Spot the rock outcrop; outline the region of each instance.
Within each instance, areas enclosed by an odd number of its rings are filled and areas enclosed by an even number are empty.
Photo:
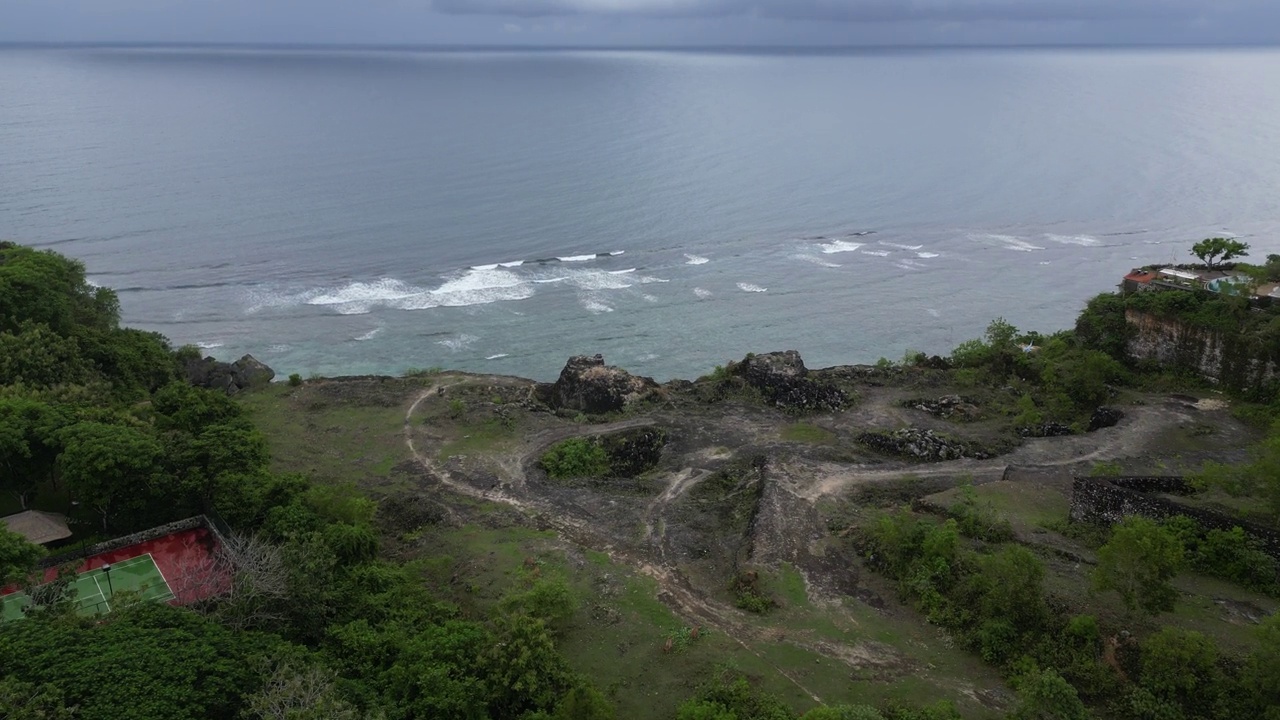
[[[611,473],[616,476],[627,478],[635,477],[655,467],[661,459],[662,451],[668,439],[668,433],[661,428],[645,427],[623,431],[599,437],[600,444],[608,455]]]
[[[1099,407],[1092,414],[1088,428],[1088,431],[1092,432],[1104,428],[1111,427],[1119,423],[1124,417],[1124,413],[1118,409],[1107,407]]]
[[[188,360],[183,369],[183,375],[192,385],[222,391],[232,395],[247,389],[265,386],[273,380],[275,373],[271,368],[249,355],[245,355],[237,361],[230,363],[219,361],[212,357]]]
[[[768,402],[788,412],[799,414],[842,410],[847,405],[847,398],[841,390],[828,384],[811,380],[799,352],[792,350],[757,355],[749,354],[740,363],[731,363],[729,370],[759,392]]]
[[[958,395],[946,395],[933,399],[924,398],[904,401],[903,406],[910,408],[917,409],[935,416],[946,419],[969,420],[976,420],[981,416],[981,412],[972,399]]]
[[[934,462],[964,458],[985,459],[992,457],[991,453],[971,443],[942,436],[926,429],[910,427],[887,433],[866,432],[859,435],[857,441],[879,451],[928,462]]]
[[[542,400],[553,408],[570,410],[590,414],[602,414],[621,410],[627,405],[650,397],[658,388],[657,383],[650,378],[635,376],[618,367],[605,365],[603,357],[598,354],[594,356],[576,356],[569,359],[556,382],[541,389]]]
[[[1074,433],[1073,429],[1069,426],[1062,423],[1049,421],[1036,425],[1019,427],[1017,430],[1019,436],[1025,438],[1037,438],[1067,436]]]

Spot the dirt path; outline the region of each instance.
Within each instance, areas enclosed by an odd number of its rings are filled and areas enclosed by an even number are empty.
[[[435,454],[416,446],[413,419],[422,404],[447,392],[449,385],[478,382],[511,386],[526,382],[501,376],[470,376],[436,383],[417,394],[404,415],[404,441],[413,458],[452,491],[461,495],[503,504],[525,512],[569,542],[607,554],[615,562],[626,565],[656,580],[660,599],[687,622],[715,627],[819,703],[821,699],[789,672],[764,658],[750,643],[783,641],[855,669],[902,663],[895,650],[872,643],[845,644],[787,636],[784,630],[748,621],[739,609],[715,600],[697,588],[667,555],[666,512],[686,493],[711,474],[710,470],[687,466],[668,477],[665,489],[642,510],[643,535],[638,543],[634,537],[611,536],[609,527],[579,510],[538,497],[529,485],[526,467],[551,444],[573,437],[604,434],[657,424],[655,417],[641,417],[605,424],[556,427],[532,433],[510,450],[485,456],[499,477],[488,487],[478,487],[464,474],[436,461]],[[763,507],[755,538],[761,542],[760,555],[783,561],[804,542],[804,523],[820,498],[843,494],[857,485],[900,479],[908,475],[921,478],[972,477],[977,484],[1002,478],[1009,465],[1063,466],[1132,456],[1157,435],[1191,419],[1190,411],[1162,405],[1127,408],[1128,416],[1115,427],[1084,435],[1029,441],[1005,457],[992,460],[961,460],[929,464],[848,465],[832,462],[808,464],[778,474],[784,489],[776,486]],[[815,589],[811,577],[801,569],[807,587]]]
[[[1061,467],[1098,461],[1120,459],[1135,455],[1153,438],[1174,426],[1195,419],[1190,410],[1157,406],[1142,406],[1126,409],[1127,415],[1118,425],[1086,434],[1053,438],[1032,439],[1006,456],[990,460],[975,460],[965,459],[926,464],[896,463],[889,467],[882,465],[867,466],[827,464],[821,467],[813,481],[793,490],[800,496],[814,502],[824,496],[838,495],[855,486],[911,476],[921,478],[956,477],[970,476],[976,484],[1001,479],[1009,465],[1034,465],[1042,467]]]
[[[404,419],[404,434],[406,446],[413,458],[451,490],[465,496],[505,504],[526,511],[553,528],[564,538],[578,545],[606,553],[612,561],[629,566],[654,579],[659,586],[659,598],[686,620],[716,628],[792,683],[815,702],[823,702],[819,696],[796,679],[793,674],[771,662],[749,645],[747,640],[761,640],[763,632],[740,621],[738,610],[710,600],[698,593],[676,569],[647,561],[593,531],[587,522],[557,512],[543,503],[500,489],[504,483],[511,488],[523,488],[526,484],[522,460],[539,448],[569,437],[607,432],[653,424],[652,419],[640,419],[540,433],[532,438],[516,462],[499,462],[500,467],[512,474],[492,489],[477,488],[455,476],[453,472],[435,462],[430,455],[419,451],[414,442],[412,428],[413,415],[424,401],[437,396],[442,384],[436,384],[421,392],[409,406]],[[849,657],[862,657],[855,647],[820,652],[827,658],[844,662]],[[678,496],[680,489],[673,484],[667,491],[668,502]],[[681,485],[686,488],[695,476],[691,471]],[[809,648],[817,653],[823,648]],[[696,476],[699,480],[705,473]]]

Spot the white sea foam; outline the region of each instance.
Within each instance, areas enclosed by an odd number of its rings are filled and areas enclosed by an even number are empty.
[[[457,352],[466,348],[479,339],[477,336],[466,334],[459,334],[458,336],[438,341],[436,344],[443,346],[454,352]]]
[[[736,284],[741,291],[760,293],[767,292],[767,288],[762,287],[751,283],[740,282]]]
[[[939,253],[925,252],[916,252],[917,257],[926,259],[939,257]]]
[[[292,348],[289,344],[274,344],[267,347],[267,351],[273,353],[282,353],[290,351]]]
[[[1032,244],[1021,238],[1012,235],[994,234],[976,234],[968,236],[973,240],[987,244],[996,244],[1001,245],[1006,249],[1027,252],[1042,250],[1046,248]]]
[[[499,266],[498,262],[491,264],[471,266],[471,270],[496,270]]]
[[[906,250],[916,251],[922,249],[924,245],[908,245],[882,241],[881,241],[877,243],[883,246]]]
[[[518,260],[514,261],[498,263],[499,267],[508,268],[519,267],[524,264],[524,260]]]
[[[224,347],[225,343],[218,341],[199,341],[194,344],[195,346],[201,349],[214,349]]]
[[[710,291],[700,287],[696,287],[692,290],[696,297],[703,299],[710,297],[714,294]]]
[[[832,242],[819,244],[823,254],[833,254],[856,251],[866,243],[859,243],[840,240],[836,240]]]
[[[382,333],[386,328],[382,326],[378,326],[363,334],[354,338],[355,341],[367,341],[372,339]]]
[[[940,316],[941,312],[936,309],[930,308],[926,310],[929,315],[936,318]]]
[[[597,255],[593,254],[588,255],[569,256],[557,257],[557,259],[562,262],[584,262],[596,259]]]
[[[892,263],[895,267],[906,270],[918,270],[919,268],[909,265],[904,262],[900,261],[896,261]]]
[[[890,251],[863,250],[860,254],[882,257],[886,257],[890,255]]]
[[[645,301],[650,303],[654,303],[658,302],[658,297],[650,294],[641,294],[641,299]]]
[[[499,353],[493,355],[487,356],[485,359],[490,361],[507,357],[510,355],[506,353]]]
[[[1046,234],[1046,238],[1051,241],[1063,244],[1075,245],[1085,247],[1097,246],[1100,242],[1097,238],[1086,235],[1068,235]]]
[[[804,253],[796,254],[789,256],[793,259],[799,260],[828,268],[838,268],[842,265],[822,259],[820,256]]]
[[[594,314],[613,312],[613,308],[596,298],[590,297],[583,297],[581,300],[584,309]]]
[[[369,312],[375,307],[400,301],[423,294],[425,290],[391,278],[383,278],[372,282],[354,281],[342,287],[306,297],[304,301],[309,305],[331,306],[342,314],[364,314]]]
[[[607,253],[610,256],[618,256],[622,255],[627,251],[623,250],[618,250],[620,251],[614,251]]]
[[[636,272],[637,268],[628,268],[628,269],[609,271],[608,270],[609,274],[615,275],[619,275],[630,274]]]
[[[709,262],[709,258],[691,254],[684,254],[687,259],[686,264],[691,265],[700,265]]]
[[[617,274],[611,272],[594,270],[596,271],[571,271],[563,278],[569,283],[581,290],[594,291],[629,288],[638,281],[629,273]]]

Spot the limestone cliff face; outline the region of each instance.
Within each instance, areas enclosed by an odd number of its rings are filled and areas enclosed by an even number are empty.
[[[1135,332],[1128,342],[1128,351],[1131,357],[1140,360],[1153,360],[1167,367],[1193,371],[1214,382],[1235,389],[1255,387],[1278,377],[1277,363],[1263,351],[1253,339],[1232,336],[1130,308],[1126,313],[1126,321]]]

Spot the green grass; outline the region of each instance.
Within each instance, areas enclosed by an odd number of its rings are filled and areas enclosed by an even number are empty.
[[[237,398],[252,420],[267,435],[272,455],[272,469],[278,472],[298,472],[310,475],[313,480],[326,483],[357,482],[367,486],[370,477],[386,478],[396,464],[409,458],[403,439],[403,406],[379,404],[372,398],[363,401],[358,395],[348,396],[326,390],[338,384],[326,380],[298,387],[277,383],[259,391],[243,394]],[[404,383],[404,395],[408,400],[412,389],[409,381],[398,381]]]
[[[783,441],[813,444],[831,444],[835,442],[836,438],[835,434],[829,430],[809,423],[792,423],[781,427],[781,437]]]
[[[479,455],[499,449],[517,438],[516,428],[497,419],[490,419],[481,422],[460,425],[455,431],[462,436],[442,445],[437,454],[441,460],[460,455]]]
[[[1046,527],[1066,519],[1069,515],[1070,499],[1056,488],[1045,484],[996,481],[976,486],[973,490],[978,506],[988,508],[999,518],[1008,520],[1016,525],[1032,527]],[[943,507],[950,507],[960,500],[961,488],[954,488],[926,498]]]

